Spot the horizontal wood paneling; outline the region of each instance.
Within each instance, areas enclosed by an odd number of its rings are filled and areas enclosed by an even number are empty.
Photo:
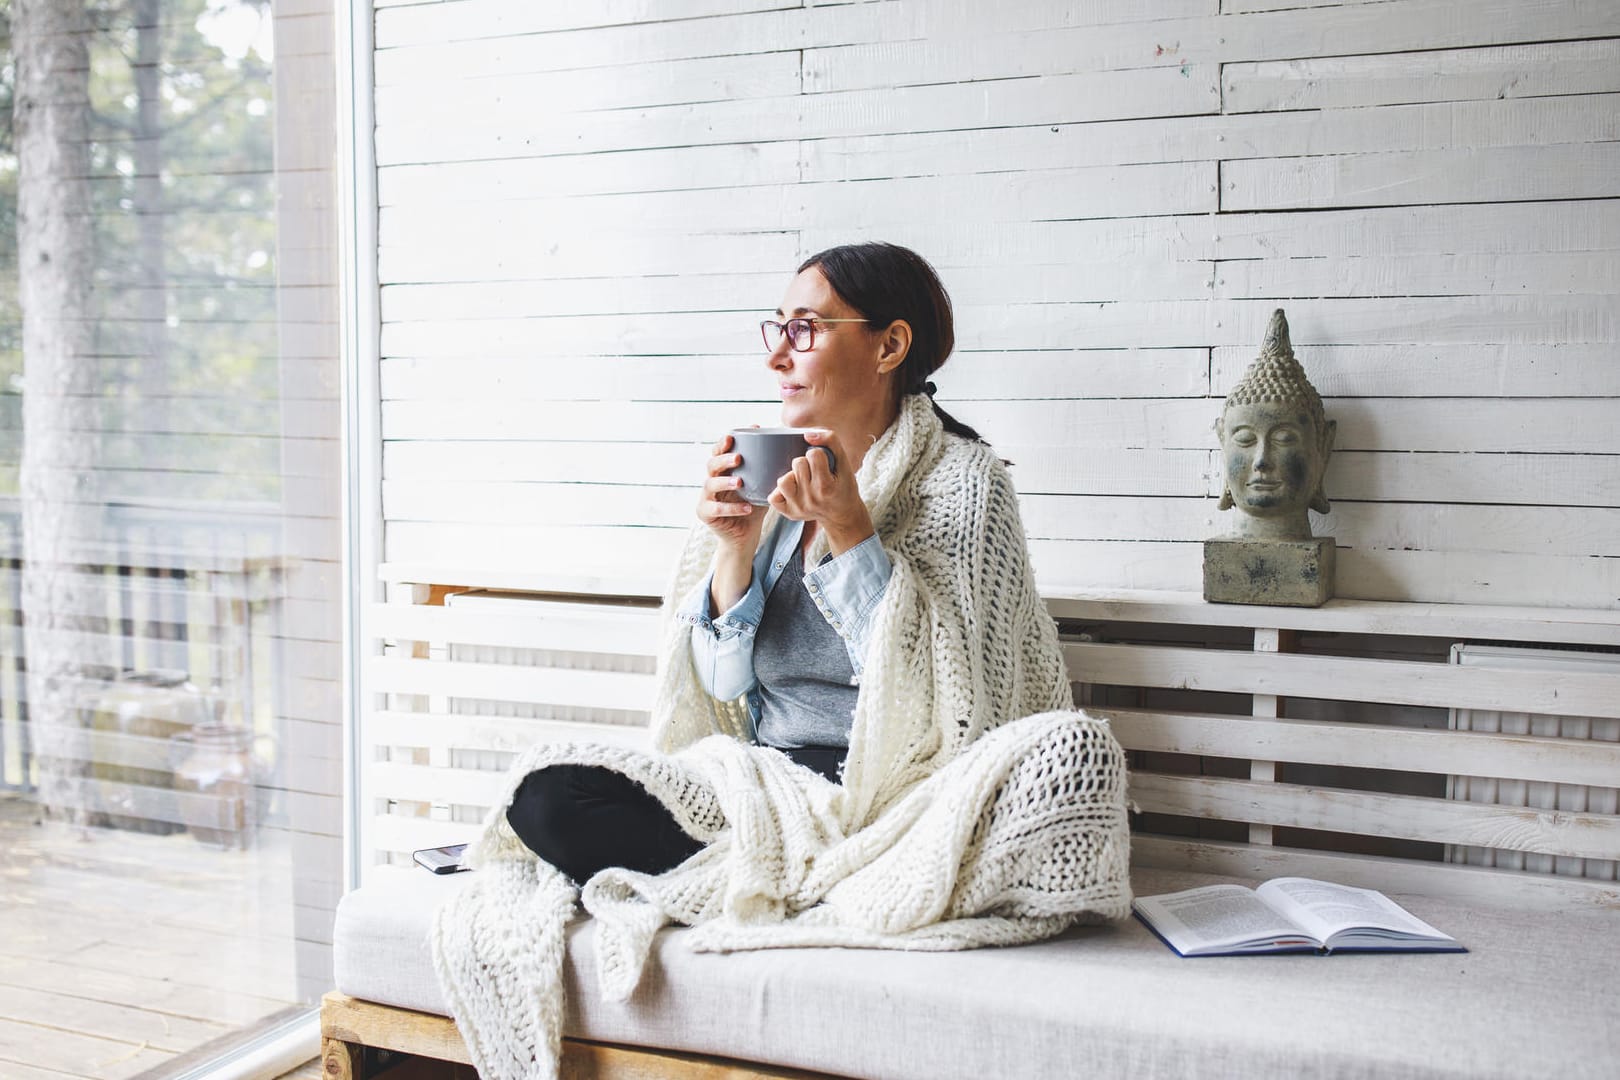
[[[372,605],[371,627],[380,637],[432,642],[649,656],[656,655],[658,639],[658,611],[605,607],[593,608],[578,604],[552,604],[540,601],[525,603],[523,616],[442,606],[386,604]]]
[[[615,488],[633,479],[635,488],[650,486],[678,488],[694,512],[698,496],[691,484],[713,449],[708,443],[523,442],[517,440],[493,442],[410,441],[390,443],[384,453],[384,478],[389,481],[464,483],[469,475],[480,477],[484,483],[592,485],[586,489],[604,500],[618,497]],[[999,442],[996,449],[1013,462],[1013,472],[1022,491],[1036,494],[1155,495],[1178,496],[1212,494],[1215,481],[1211,453],[1199,450],[1099,449],[1080,456],[1067,446]],[[531,487],[509,489],[523,499],[548,489]],[[452,517],[460,511],[452,504],[438,508],[437,517]]]
[[[611,356],[531,357],[525,364],[501,357],[406,357],[384,360],[380,371],[384,400],[485,400],[488,383],[497,380],[509,396],[546,400],[602,401],[627,383],[636,386],[638,401],[737,401],[737,388],[757,379],[766,368],[757,352],[687,356]],[[1115,398],[1204,397],[1208,383],[1208,349],[1058,350],[961,352],[952,358],[950,373],[951,400],[1047,400],[1091,396]]]
[[[1249,758],[1419,772],[1506,777],[1542,782],[1607,786],[1620,776],[1620,744],[1516,735],[1487,735],[1475,732],[1391,729],[1366,724],[1161,713],[1142,710],[1105,709],[1090,711],[1109,720],[1118,740],[1129,749],[1235,758]]]
[[[1588,94],[1620,91],[1620,41],[1608,39],[1368,56],[1336,56],[1263,63],[1231,63],[1223,67],[1224,100],[1228,110],[1239,111],[1335,109],[1437,101],[1525,98],[1566,94]]]
[[[448,661],[426,666],[406,659],[372,658],[368,665],[372,688],[383,693],[447,695],[466,698],[624,709],[645,708],[651,698],[651,677],[612,671],[581,670],[494,665]]]
[[[802,145],[806,180],[872,179],[896,175],[928,175],[1199,160],[1268,159],[1313,155],[1563,144],[1613,136],[1612,94],[1532,99],[1430,103],[1392,108],[1270,113],[1168,116],[1146,125],[1136,120],[1074,123],[1047,127],[1003,127],[963,132],[902,131],[887,135],[819,139]]]
[[[706,446],[731,426],[773,422],[777,411],[755,328],[802,257],[829,244],[865,238],[909,243],[936,263],[957,304],[958,354],[936,377],[941,401],[1012,459],[1042,585],[1197,589],[1202,538],[1226,531],[1212,428],[1224,394],[1254,356],[1272,309],[1287,308],[1298,353],[1340,427],[1327,482],[1334,513],[1314,523],[1339,544],[1339,595],[1444,602],[1620,607],[1620,362],[1620,8],[1578,0],[1481,0],[1461,19],[1450,0],[1394,0],[1373,4],[1116,0],[1000,6],[937,0],[787,7],[756,0],[524,5],[500,0],[378,7],[376,60],[386,558],[519,569],[541,558],[579,580],[659,582],[691,520]]]
[[[568,13],[537,16],[552,23],[551,32],[511,32],[462,43],[456,39],[472,36],[451,27],[461,5],[434,5],[443,9],[420,13],[414,30],[396,35],[397,12],[378,12],[378,84],[406,81],[416,71],[427,69],[458,77],[655,62],[692,57],[740,55],[782,49],[812,49],[879,40],[908,40],[923,34],[930,23],[987,31],[1047,31],[1210,12],[1208,0],[1123,0],[1119,2],[1074,4],[1021,4],[988,12],[979,4],[957,0],[931,0],[927,3],[863,3],[838,5],[746,4],[731,18],[716,10],[713,18],[666,16],[660,6],[637,22],[596,15],[594,5],[569,5]]]
[[[775,142],[541,156],[500,160],[397,165],[378,168],[378,192],[380,206],[427,204],[495,199],[511,199],[746,186],[795,181],[799,174],[799,149],[793,142]]]
[[[1339,553],[1338,593],[1378,600],[1409,600],[1415,597],[1434,603],[1462,604],[1475,603],[1585,608],[1620,608],[1620,560],[1585,556],[1553,556],[1516,553],[1387,550],[1366,552],[1346,551]]]
[[[1515,507],[1445,505],[1430,507],[1420,516],[1397,504],[1340,502],[1319,530],[1349,548],[1438,549],[1449,551],[1527,551],[1558,555],[1620,556],[1620,509],[1605,507],[1556,507],[1529,514]],[[436,481],[384,481],[384,511],[395,520],[469,522],[499,525],[649,525],[683,527],[691,521],[696,501],[690,486],[663,487],[618,483],[603,485],[575,483],[484,483],[459,478]],[[1021,500],[1025,530],[1034,539],[1199,541],[1226,524],[1213,499],[1027,494]]]
[[[432,282],[521,280],[525,272],[534,278],[599,278],[686,273],[783,273],[780,260],[836,242],[889,235],[918,246],[928,246],[933,260],[944,270],[965,266],[1023,266],[1028,277],[1039,278],[1045,266],[1079,261],[1243,260],[1273,258],[1279,250],[1294,258],[1579,251],[1602,252],[1620,249],[1620,209],[1613,200],[1594,202],[1330,210],[1308,215],[1265,213],[1143,219],[980,224],[958,218],[921,225],[900,222],[881,230],[872,227],[748,233],[671,231],[667,226],[689,227],[679,220],[649,231],[618,228],[580,229],[570,220],[554,222],[543,250],[515,244],[489,254],[457,237],[455,244],[424,251],[394,249],[383,239],[384,284],[412,281],[412,267]],[[776,290],[738,307],[775,307]],[[1151,337],[1127,344],[1155,344]],[[1139,333],[1155,333],[1148,322]]]
[[[487,750],[516,753],[540,742],[587,741],[645,749],[649,742],[645,727],[496,716],[485,717],[417,712],[378,711],[369,718],[367,738],[376,745],[414,747],[430,750]]]
[[[575,230],[568,223],[558,222],[543,245],[511,245],[494,254],[467,243],[398,247],[385,238],[379,250],[379,273],[384,284],[423,282],[465,282],[530,280],[575,277],[605,277],[618,274],[653,275],[677,274],[694,265],[725,273],[778,272],[784,260],[796,266],[798,238],[789,231],[745,233],[719,232],[659,232],[652,235],[635,229]]]
[[[380,196],[383,206],[635,191],[681,190],[777,183],[994,173],[1024,170],[1316,155],[1574,143],[1613,135],[1613,94],[1432,104],[1393,109],[1263,114],[1166,116],[1147,125],[1135,120],[938,132],[903,130],[878,135],[583,152],[583,148],[562,143],[529,147],[533,156],[436,164],[389,164],[379,171]],[[570,77],[582,82],[603,76],[576,73]]]
[[[909,13],[897,4],[862,3],[850,5],[795,7],[784,10],[662,22],[641,21],[619,25],[595,26],[595,4],[567,4],[586,27],[545,33],[509,34],[458,43],[449,35],[429,37],[423,47],[386,47],[388,27],[398,14],[379,12],[378,50],[374,61],[377,86],[408,82],[425,70],[443,77],[477,77],[552,70],[579,69],[631,63],[647,63],[710,56],[733,56],[791,48],[816,48],[916,32],[918,16],[914,7]],[[423,15],[436,27],[455,20],[456,5],[436,5],[433,13]]]
[[[1620,398],[1620,369],[1613,344],[1550,343],[1505,345],[1324,345],[1311,349],[1317,371],[1312,373],[1313,383],[1324,397],[1439,397],[1524,398],[1529,397]],[[1217,387],[1235,385],[1259,348],[1220,346],[1212,350],[1210,382]],[[1340,266],[1353,260],[1337,260]]]
[[[1201,627],[1252,628],[1261,621],[1275,629],[1374,636],[1512,640],[1620,647],[1620,615],[1604,610],[1560,611],[1541,607],[1397,603],[1336,598],[1317,608],[1257,608],[1246,605],[1207,604],[1199,593],[1087,593],[1073,595],[1049,594],[1046,605],[1056,619],[1066,621],[1188,625]]]
[[[526,156],[535,144],[585,152],[764,141],[789,137],[780,125],[785,115],[793,116],[795,138],[821,138],[873,134],[892,130],[959,131],[1006,123],[1048,124],[1217,112],[1219,95],[1214,65],[1202,65],[1184,77],[1175,69],[1139,69],[1103,75],[1090,73],[1053,76],[1043,80],[1009,79],[991,83],[862,90],[776,99],[777,109],[763,109],[757,100],[718,101],[624,110],[607,110],[552,117],[531,113],[513,128],[483,127],[473,117],[470,123],[425,131],[406,122],[376,129],[378,165],[419,162],[430,152],[451,161]]]
[[[1299,334],[1325,331],[1344,344],[1419,343],[1600,344],[1620,335],[1620,298],[1604,295],[1529,298],[1447,297],[1406,298],[1399,301],[1353,298],[1320,300],[1310,304]],[[584,315],[537,319],[490,319],[473,322],[415,322],[387,324],[382,334],[385,355],[469,356],[481,353],[513,357],[592,354],[680,355],[735,352],[758,340],[757,319],[728,313],[687,312],[650,315]],[[1235,300],[1225,302],[1213,324],[1205,308],[1178,301],[1021,304],[963,307],[957,314],[958,342],[963,349],[1051,350],[1072,348],[1077,341],[1104,348],[1240,345],[1247,338],[1263,334],[1276,301]],[[773,393],[775,383],[763,367],[755,385],[738,389],[743,394]]]
[[[1486,462],[1472,454],[1436,452],[1412,453],[1351,451],[1333,455],[1325,483],[1331,499],[1364,503],[1383,499],[1417,503],[1450,503],[1507,504],[1501,510],[1535,520],[1535,511],[1516,508],[1540,506],[1593,507],[1620,507],[1620,485],[1613,482],[1620,473],[1620,460],[1613,455],[1519,454],[1496,453]]]
[[[490,129],[517,128],[533,119],[535,102],[566,98],[574,110],[607,110],[733,100],[797,94],[800,84],[799,61],[793,53],[777,52],[740,57],[704,58],[613,69],[614,77],[581,78],[577,71],[545,72],[491,79],[441,80],[423,79],[377,89],[376,119],[379,126],[426,124],[438,126],[459,118]]]
[[[680,312],[696,310],[753,312],[748,300],[779,284],[780,273],[754,273],[647,276],[615,276],[591,279],[557,279],[541,292],[525,281],[387,285],[381,292],[383,319],[389,323],[415,319],[469,321],[499,318],[598,314],[615,315]],[[538,372],[532,367],[514,365],[509,358],[491,358],[484,362],[502,365],[498,374],[510,379],[555,378],[564,373],[578,379],[593,377],[587,370]],[[392,371],[413,357],[384,360],[384,395],[388,397],[414,396],[388,384]],[[665,369],[713,362],[711,357],[686,357],[678,365],[659,357],[659,366]],[[464,395],[479,392],[479,383],[445,379]],[[746,375],[758,374],[759,355],[748,353]],[[715,373],[741,377],[746,370],[739,366]],[[700,388],[720,380],[711,376],[694,380]],[[639,373],[630,370],[623,378],[637,378]],[[594,375],[598,381],[616,373]],[[740,353],[732,363],[745,358]]]
[[[1234,161],[1223,164],[1222,209],[1243,210],[1602,198],[1620,196],[1620,142],[1585,145],[1527,146],[1311,157],[1285,161]]]
[[[960,80],[1039,76],[1078,70],[1124,70],[1154,64],[1176,69],[1181,65],[1288,60],[1333,55],[1386,54],[1616,36],[1620,31],[1620,14],[1607,5],[1573,0],[1476,0],[1462,19],[1451,0],[1400,0],[1395,4],[1349,4],[1261,13],[1224,13],[1115,26],[1041,30],[1021,34],[985,35],[983,20],[942,20],[930,34],[868,43],[828,43],[820,48],[807,46],[806,86],[825,91],[888,85],[906,86]]]
[[[390,524],[390,557],[401,562],[482,568],[492,573],[533,573],[576,581],[576,588],[614,594],[661,595],[687,528],[624,528],[593,526],[490,526],[401,520]],[[1527,605],[1562,607],[1620,607],[1620,559],[1485,552],[1359,551],[1344,549],[1338,553],[1339,594],[1396,602],[1421,597],[1428,603]],[[1197,590],[1201,588],[1201,545],[1195,542],[1054,540],[1035,538],[1030,543],[1037,579],[1042,588]],[[556,568],[543,573],[537,569],[537,551]]]
[[[1338,420],[1337,446],[1340,450],[1608,454],[1620,454],[1620,426],[1610,426],[1617,405],[1606,399],[1466,400],[1438,407],[1434,401],[1405,399],[1329,401],[1329,414]],[[382,413],[391,439],[520,439],[544,434],[548,441],[606,441],[604,434],[620,433],[628,440],[709,442],[736,426],[773,423],[778,408],[769,402],[644,402],[514,400],[478,401],[385,400]],[[1159,399],[957,402],[942,390],[939,401],[996,443],[1017,441],[1074,447],[1216,449],[1210,405],[1204,400]]]
[[[791,219],[806,227],[836,228],[951,219],[972,207],[981,221],[1010,221],[1157,216],[1215,210],[1216,162],[1173,162],[1030,172],[1011,179],[999,174],[887,179],[854,186],[840,181],[686,191],[562,197],[550,200],[439,204],[420,211],[402,206],[383,209],[379,233],[383,246],[407,248],[446,244],[447,238],[515,232],[528,235],[566,221],[574,228],[642,225],[656,231],[667,231],[685,215],[702,220],[722,220],[735,232],[768,231]]]
[[[1136,772],[1132,775],[1131,795],[1144,811],[1404,839],[1415,839],[1589,858],[1611,858],[1620,846],[1620,817],[1571,811],[1548,811],[1443,800],[1297,787],[1293,785]]]
[[[378,48],[396,48],[404,45],[513,36],[590,28],[768,11],[789,6],[780,0],[602,0],[590,5],[515,5],[497,0],[453,0],[378,12],[374,42]]]
[[[1349,258],[1332,261],[1298,258],[1220,263],[1215,276],[1215,290],[1218,297],[1284,299],[1385,295],[1397,288],[1424,295],[1516,295],[1532,289],[1550,293],[1611,293],[1620,287],[1620,270],[1612,253],[1580,252],[1536,254],[1426,257]]]
[[[523,570],[550,574],[563,579],[590,579],[589,592],[660,596],[667,584],[668,570],[678,556],[688,529],[545,526],[514,526],[497,529],[478,525],[389,521],[388,556],[391,561],[468,567],[463,581],[478,581],[481,571]]]
[[[1063,646],[1071,675],[1078,681],[1101,684],[1161,687],[1447,707],[1489,709],[1558,715],[1620,718],[1620,701],[1614,697],[1614,676],[1601,673],[1559,671],[1555,682],[1544,672],[1481,666],[1464,669],[1455,665],[1409,661],[1241,652],[1188,648],[1080,643],[1067,643]]]

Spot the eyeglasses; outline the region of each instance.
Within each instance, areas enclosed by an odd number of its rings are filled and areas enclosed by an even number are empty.
[[[869,323],[868,319],[860,318],[830,319],[803,317],[789,319],[785,324],[769,319],[760,324],[765,345],[773,352],[786,335],[792,352],[808,352],[814,345],[816,326],[837,323]]]

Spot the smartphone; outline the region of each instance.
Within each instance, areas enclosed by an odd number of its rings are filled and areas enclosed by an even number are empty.
[[[468,846],[466,843],[413,851],[413,858],[416,863],[436,874],[448,874],[471,869],[463,864],[462,858]]]

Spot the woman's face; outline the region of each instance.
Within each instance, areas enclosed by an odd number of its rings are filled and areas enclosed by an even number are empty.
[[[782,403],[781,419],[784,426],[827,428],[840,433],[880,432],[886,428],[894,410],[888,378],[881,369],[895,364],[884,358],[882,329],[859,322],[816,322],[812,348],[794,353],[785,334],[765,361],[778,382]],[[839,297],[819,270],[812,266],[793,277],[775,319],[785,324],[791,318],[832,319],[861,319],[861,314]]]

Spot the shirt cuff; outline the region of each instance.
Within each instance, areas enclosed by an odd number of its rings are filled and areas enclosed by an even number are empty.
[[[856,676],[862,672],[867,640],[873,615],[885,592],[892,570],[892,564],[878,536],[874,534],[858,545],[823,563],[805,574],[805,587],[828,623],[844,639]]]
[[[712,619],[709,615],[712,572],[687,597],[677,609],[676,617],[692,626],[690,638],[693,663],[700,685],[712,696],[722,700],[734,700],[753,686],[752,651],[754,637],[763,608],[763,593],[757,582],[752,583],[741,599],[724,613]]]
[[[721,641],[741,635],[752,637],[756,632],[763,614],[764,594],[757,581],[752,582],[741,598],[724,612],[711,618],[710,614],[713,577],[712,570],[687,596],[677,608],[676,618],[708,633]]]

